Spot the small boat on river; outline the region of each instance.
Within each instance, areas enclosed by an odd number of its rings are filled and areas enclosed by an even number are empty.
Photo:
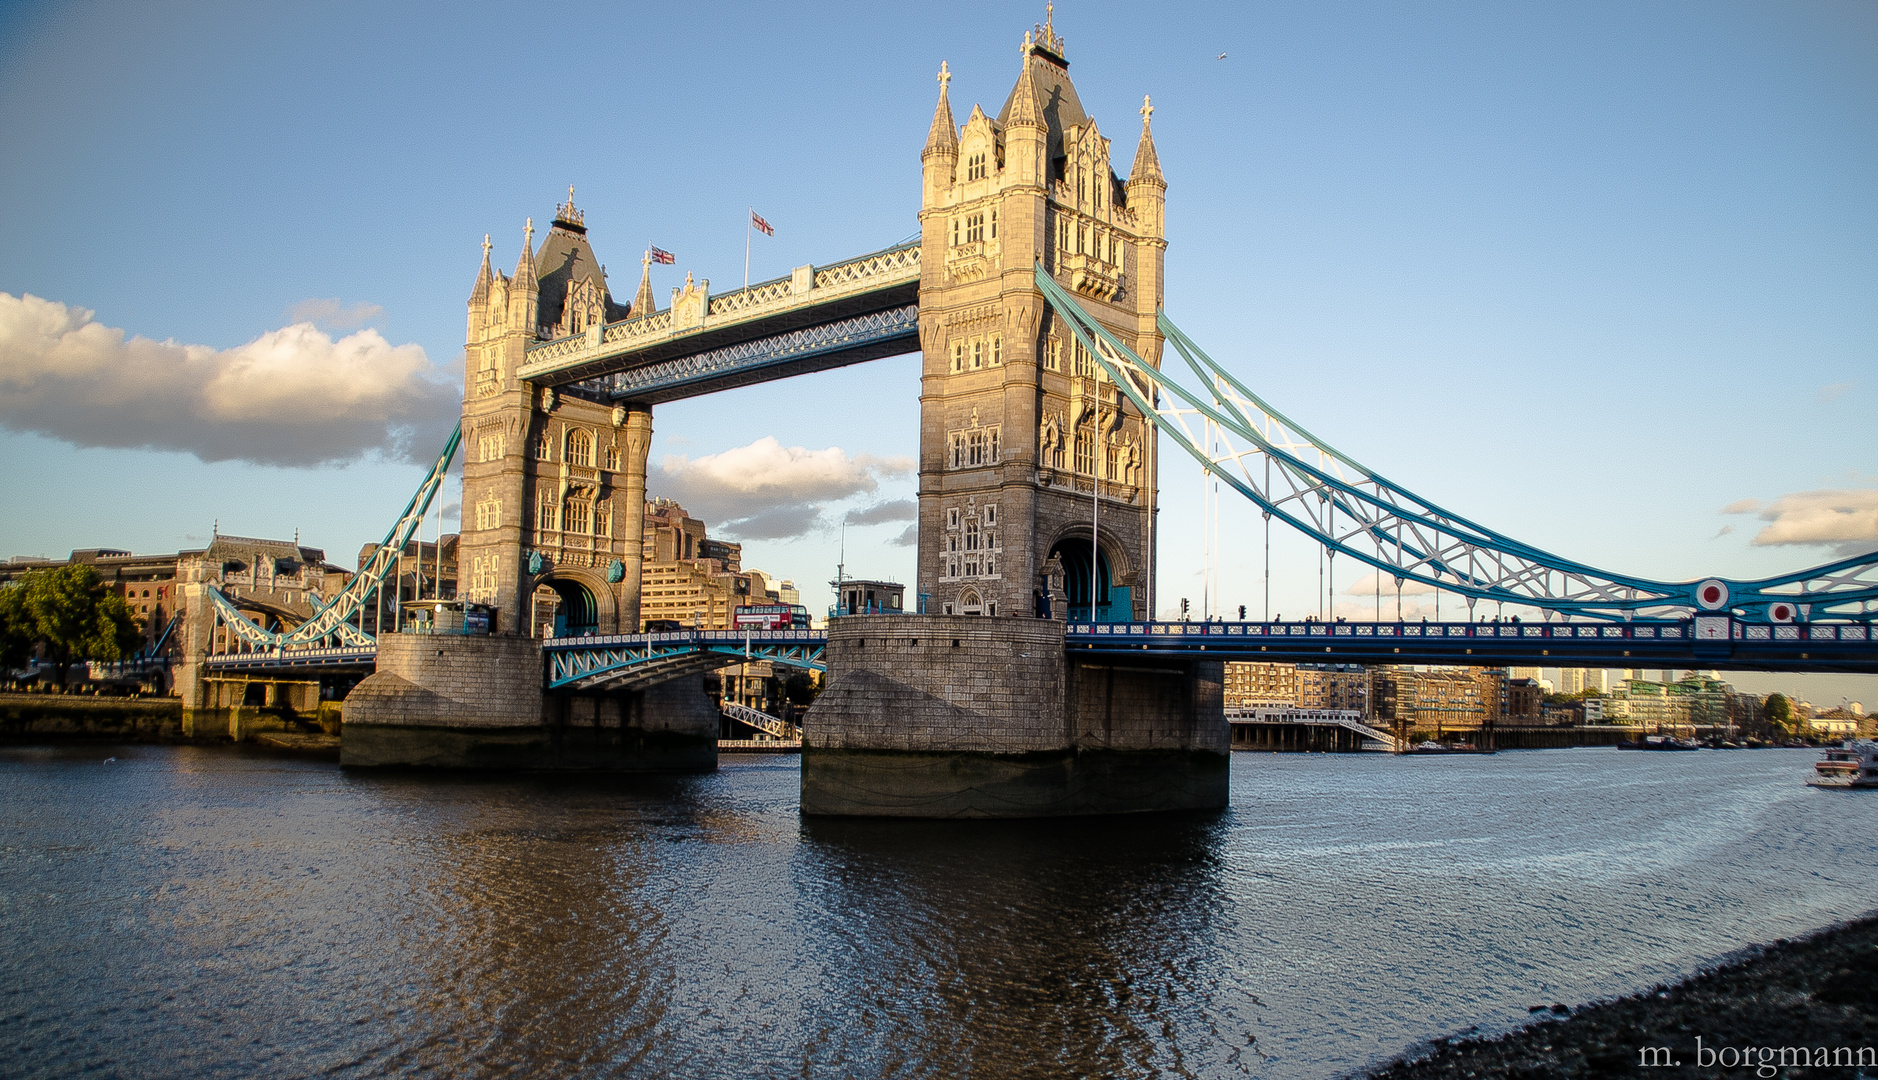
[[[1814,767],[1814,775],[1805,782],[1810,786],[1843,789],[1866,788],[1878,788],[1878,742],[1867,740],[1847,740],[1841,748],[1827,749]]]

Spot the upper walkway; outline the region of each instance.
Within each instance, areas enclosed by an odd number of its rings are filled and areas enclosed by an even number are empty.
[[[583,389],[609,398],[655,404],[917,350],[917,309],[921,251],[916,241],[824,267],[803,266],[787,276],[713,297],[707,281],[675,294],[672,307],[531,346],[516,376],[540,386],[580,384]]]

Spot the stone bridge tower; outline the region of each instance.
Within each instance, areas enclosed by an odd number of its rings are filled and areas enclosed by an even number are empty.
[[[1112,170],[1109,140],[1085,112],[1069,76],[1063,41],[1048,23],[1025,35],[1018,80],[995,120],[975,105],[961,130],[953,121],[945,64],[939,73],[940,93],[923,156],[921,312],[922,372],[918,582],[927,613],[1025,616],[1040,612],[1047,594],[1050,613],[1115,621],[1149,617],[1155,553],[1156,469],[1152,431],[1046,307],[1032,277],[1039,262],[1106,327],[1145,359],[1158,364],[1162,341],[1155,322],[1163,297],[1165,187],[1150,131],[1147,104],[1131,173],[1125,181]],[[1093,613],[1091,607],[1091,535],[1099,540]]]
[[[628,316],[629,308],[614,302],[586,235],[583,213],[573,205],[572,188],[537,251],[531,221],[512,277],[491,269],[487,237],[482,265],[469,300],[462,444],[464,475],[459,581],[466,599],[496,607],[495,634],[530,636],[534,591],[544,583],[557,591],[565,630],[638,631],[646,459],[651,439],[650,406],[614,406],[577,388],[538,389],[514,377],[531,342],[588,332]],[[631,315],[650,313],[651,291],[644,281]]]

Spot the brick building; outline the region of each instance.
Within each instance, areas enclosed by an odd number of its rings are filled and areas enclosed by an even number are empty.
[[[1224,665],[1224,702],[1227,709],[1271,705],[1294,705],[1298,703],[1298,669],[1296,664],[1230,661]]]

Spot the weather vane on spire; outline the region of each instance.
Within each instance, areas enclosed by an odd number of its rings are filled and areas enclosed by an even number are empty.
[[[489,233],[486,233],[482,244],[485,259],[488,258],[492,246]]]
[[[947,62],[943,60],[937,78],[943,92],[947,89],[949,82],[952,77]]]
[[[1035,46],[1055,53],[1060,56],[1063,52],[1064,42],[1054,31],[1053,25],[1054,1],[1046,4],[1046,19],[1042,26],[1035,26]]]
[[[1151,96],[1144,94],[1144,103],[1142,107],[1139,111],[1143,118],[1144,128],[1150,123],[1152,114],[1155,110],[1151,103]]]

